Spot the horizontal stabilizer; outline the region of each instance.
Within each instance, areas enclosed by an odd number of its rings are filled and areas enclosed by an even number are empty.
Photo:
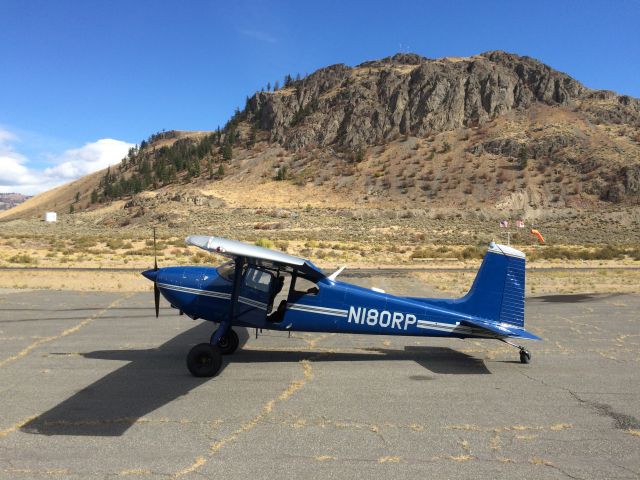
[[[459,323],[473,328],[474,329],[478,329],[499,337],[512,337],[533,340],[541,340],[541,338],[529,332],[521,327],[505,323],[502,323],[478,319],[464,319]]]

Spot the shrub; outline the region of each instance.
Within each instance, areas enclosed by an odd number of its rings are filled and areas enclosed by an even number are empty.
[[[264,238],[259,238],[255,243],[255,245],[260,247],[267,248],[273,248],[274,245],[273,242],[268,239]]]
[[[116,239],[111,239],[107,240],[106,244],[110,249],[115,250],[119,249],[123,247],[124,243],[122,239],[114,238]]]
[[[32,257],[27,254],[19,254],[11,257],[7,260],[11,263],[28,264],[36,264],[38,260]]]
[[[458,258],[465,259],[465,260],[472,259],[479,259],[483,258],[484,254],[484,249],[474,246],[470,246],[465,248],[459,253]]]

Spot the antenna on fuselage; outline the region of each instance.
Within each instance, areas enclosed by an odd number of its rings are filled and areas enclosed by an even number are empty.
[[[346,265],[344,266],[342,266],[332,274],[327,277],[329,280],[334,281],[337,277],[346,267]]]

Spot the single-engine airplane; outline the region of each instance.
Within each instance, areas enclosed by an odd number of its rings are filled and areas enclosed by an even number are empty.
[[[521,363],[529,363],[532,354],[524,347],[511,342],[511,338],[537,340],[541,339],[524,328],[525,254],[511,247],[491,242],[470,291],[459,299],[443,299],[404,297],[389,294],[378,288],[365,288],[336,280],[344,267],[328,276],[310,261],[284,253],[232,240],[206,236],[188,236],[185,243],[232,259],[218,267],[188,266],[158,268],[156,259],[153,269],[141,273],[154,283],[155,310],[158,317],[160,292],[175,309],[194,319],[201,319],[220,324],[208,342],[195,345],[186,356],[189,372],[198,377],[215,376],[221,368],[223,355],[230,355],[238,348],[239,340],[232,327],[238,326],[283,331],[326,332],[365,334],[497,339],[518,348]]]

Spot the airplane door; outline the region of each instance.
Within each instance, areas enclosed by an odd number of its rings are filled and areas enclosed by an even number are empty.
[[[266,317],[270,306],[271,294],[275,283],[273,274],[258,267],[250,265],[244,273],[240,289],[237,308],[237,316],[235,321],[254,326],[263,326],[266,321]]]

